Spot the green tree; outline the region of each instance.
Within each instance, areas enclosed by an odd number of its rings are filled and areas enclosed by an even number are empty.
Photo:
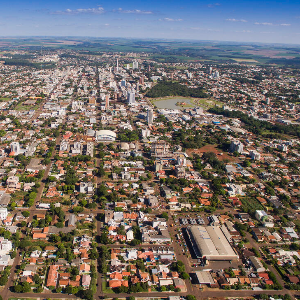
[[[186,298],[186,300],[196,300],[196,297],[192,295],[187,295]]]
[[[14,286],[14,292],[19,293],[21,293],[23,290],[23,288],[21,284],[16,284],[18,285]]]
[[[27,282],[23,282],[22,285],[22,291],[23,293],[27,293],[31,291],[31,287],[29,283]]]
[[[161,215],[161,217],[166,219],[167,221],[169,219],[168,214],[167,212],[163,212]]]
[[[26,210],[22,212],[22,215],[26,218],[30,216],[30,212]]]

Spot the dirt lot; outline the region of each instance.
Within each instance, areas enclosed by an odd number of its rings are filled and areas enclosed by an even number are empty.
[[[203,153],[208,152],[212,152],[216,154],[219,160],[223,160],[227,159],[232,162],[238,162],[238,160],[236,157],[230,156],[226,153],[222,152],[218,149],[216,145],[207,145],[199,149],[187,149],[187,153],[190,157],[193,153],[200,155],[200,157]]]

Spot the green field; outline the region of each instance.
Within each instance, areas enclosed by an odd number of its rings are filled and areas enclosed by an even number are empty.
[[[6,102],[11,100],[11,98],[4,97],[0,97],[0,102]]]
[[[24,105],[21,103],[20,103],[16,106],[15,110],[19,111],[23,111],[38,110],[36,109],[40,106],[36,105]]]
[[[248,44],[228,42],[191,41],[187,40],[160,40],[156,39],[148,40],[144,39],[106,38],[76,37],[69,38],[65,37],[56,38],[52,37],[44,38],[27,38],[1,38],[2,46],[0,46],[0,53],[16,48],[23,50],[40,52],[42,46],[44,50],[55,51],[58,49],[71,49],[77,51],[82,54],[97,55],[101,55],[107,52],[121,52],[148,53],[151,55],[145,58],[146,60],[152,58],[158,62],[190,62],[195,61],[220,63],[218,62],[232,62],[258,64],[271,64],[293,66],[300,67],[300,46],[296,45],[286,45]]]
[[[216,106],[214,105],[221,106],[225,104],[221,102],[214,99],[204,98],[200,98],[198,99],[193,99],[192,102],[193,102],[195,106],[200,106],[207,109]]]

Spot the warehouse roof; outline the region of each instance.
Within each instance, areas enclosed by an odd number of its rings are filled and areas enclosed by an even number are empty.
[[[193,245],[200,252],[201,256],[209,260],[229,260],[238,259],[238,256],[232,248],[221,229],[219,226],[193,226],[190,228],[190,232]]]
[[[195,273],[197,277],[199,285],[200,284],[210,284],[210,285],[215,283],[215,282],[210,272],[206,271],[196,271]]]

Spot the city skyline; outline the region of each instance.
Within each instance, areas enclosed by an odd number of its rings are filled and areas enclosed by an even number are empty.
[[[80,1],[46,1],[42,3],[38,1],[22,1],[16,0],[1,6],[0,18],[0,36],[76,36],[136,38],[180,39],[197,40],[209,40],[243,42],[279,43],[292,44],[300,44],[300,2],[292,0],[287,3],[280,1],[217,1],[166,1],[160,2],[156,0],[149,3],[144,3],[136,1],[102,3],[98,1],[90,0],[84,2]]]

